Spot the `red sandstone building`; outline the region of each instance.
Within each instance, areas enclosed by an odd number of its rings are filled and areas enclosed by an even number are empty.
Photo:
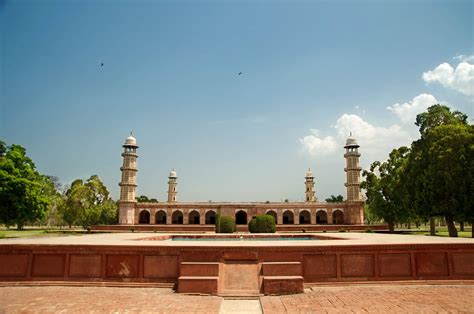
[[[313,225],[364,224],[363,201],[361,197],[360,186],[359,146],[356,139],[351,136],[346,141],[344,158],[346,159],[346,201],[337,203],[318,202],[315,194],[313,173],[309,169],[305,177],[305,202],[177,202],[177,175],[174,169],[170,172],[168,184],[168,202],[148,203],[138,203],[135,198],[137,185],[137,152],[138,146],[135,138],[131,134],[124,143],[122,174],[119,207],[119,224],[124,225],[213,225],[217,214],[234,217],[237,225],[246,225],[251,218],[260,214],[268,214],[274,217],[277,225]]]

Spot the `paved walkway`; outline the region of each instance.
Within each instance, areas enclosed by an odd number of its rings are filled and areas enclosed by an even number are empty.
[[[220,297],[212,296],[190,296],[173,293],[170,289],[156,288],[79,287],[44,286],[24,287],[0,287],[0,313],[110,313],[114,312],[178,313],[258,313],[261,309],[258,300],[224,300]],[[397,312],[402,313],[441,312],[474,313],[474,285],[404,285],[396,284],[376,285],[371,284],[362,286],[312,287],[303,294],[282,296],[266,296],[260,298],[263,313],[346,313],[350,312],[363,313],[390,313]]]

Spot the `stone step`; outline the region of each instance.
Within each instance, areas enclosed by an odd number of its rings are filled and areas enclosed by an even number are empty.
[[[263,276],[262,289],[262,293],[266,295],[274,295],[287,294],[304,293],[304,280],[302,276]]]
[[[302,267],[301,262],[262,262],[262,275],[265,276],[302,276]]]
[[[190,276],[194,277],[199,276],[219,276],[219,262],[181,262],[180,271],[180,276]]]
[[[178,279],[178,293],[186,293],[207,294],[217,294],[218,288],[218,276],[180,276]]]

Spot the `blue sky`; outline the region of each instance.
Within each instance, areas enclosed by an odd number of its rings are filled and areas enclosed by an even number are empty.
[[[178,171],[178,199],[185,201],[255,201],[304,200],[304,172],[311,166],[316,178],[316,194],[321,200],[332,194],[344,194],[344,139],[351,130],[359,140],[362,165],[385,158],[392,148],[409,144],[417,135],[413,117],[434,102],[443,102],[474,117],[473,1],[104,1],[0,1],[1,66],[0,71],[0,136],[5,142],[23,144],[41,172],[59,177],[64,184],[97,173],[117,198],[123,141],[132,129],[139,145],[138,193],[165,200],[167,175],[173,167]]]

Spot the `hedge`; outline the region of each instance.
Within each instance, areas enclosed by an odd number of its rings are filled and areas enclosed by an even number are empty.
[[[276,231],[276,226],[274,217],[270,215],[258,215],[250,221],[248,225],[250,233],[275,233]]]

